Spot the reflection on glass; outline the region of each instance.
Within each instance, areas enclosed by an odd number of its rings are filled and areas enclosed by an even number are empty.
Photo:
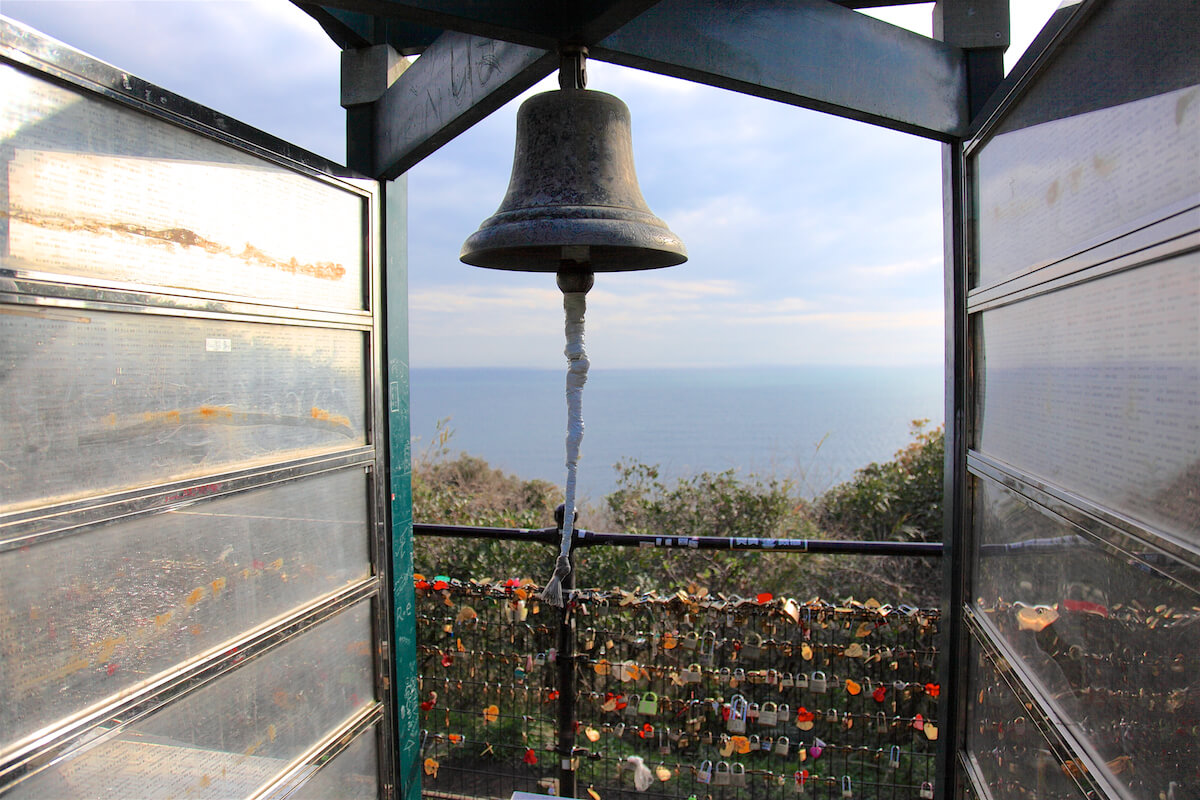
[[[370,575],[367,515],[367,481],[361,469],[353,468],[262,489],[195,503],[164,513],[120,521],[0,554],[0,681],[0,749],[44,726],[125,689],[298,606]]]
[[[232,467],[358,446],[365,442],[365,334],[355,331],[21,306],[0,306],[0,390],[8,404],[0,420],[0,511],[151,484]]]
[[[1159,530],[1200,545],[1200,363],[1200,253],[1195,252],[983,312],[978,324],[982,343],[979,436],[978,450]]]
[[[1192,87],[999,135],[987,143],[977,157],[979,286],[987,286],[1049,260],[1074,254],[1097,237],[1163,216],[1162,210],[1200,200],[1200,87]]]
[[[1031,720],[1029,712],[1012,692],[1002,677],[1002,662],[985,654],[974,639],[970,641],[966,740],[968,750],[984,778],[993,800],[1074,800],[1084,795],[1071,778],[1073,762],[1049,743]]]
[[[351,310],[364,308],[363,201],[360,197],[166,123],[0,65],[0,94],[6,98],[0,113],[0,167],[6,175],[7,192],[0,193],[0,211],[8,225],[0,228],[0,249],[5,267],[239,296],[262,302]]]
[[[289,800],[371,800],[378,797],[377,731],[372,727],[359,735],[352,744],[323,767],[296,792],[289,796]]]
[[[128,728],[115,737],[63,761],[17,785],[12,798],[116,797],[149,800],[186,797],[202,800],[249,796],[284,770],[289,763],[344,722],[373,697],[370,604],[361,603],[261,657],[248,662]]]
[[[1117,781],[1125,784],[1136,798],[1159,800],[1174,786],[1194,785],[1197,748],[1200,734],[1200,595],[1151,565],[1162,558],[1150,553],[1139,559],[1115,556],[1076,528],[989,479],[980,479],[975,500],[980,551],[975,588],[975,606],[993,623],[1034,674],[1068,720],[1073,720]],[[1146,549],[1132,541],[1117,542],[1125,553],[1140,553]]]

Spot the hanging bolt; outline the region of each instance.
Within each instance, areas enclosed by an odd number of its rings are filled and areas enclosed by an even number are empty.
[[[560,58],[559,85],[561,89],[586,89],[586,60],[588,52],[587,47],[580,45],[562,45],[559,50]]]

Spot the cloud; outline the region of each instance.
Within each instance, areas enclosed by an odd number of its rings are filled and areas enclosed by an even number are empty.
[[[924,258],[869,265],[856,265],[848,268],[849,272],[857,276],[878,279],[892,279],[936,272],[940,277],[943,265],[941,258]]]

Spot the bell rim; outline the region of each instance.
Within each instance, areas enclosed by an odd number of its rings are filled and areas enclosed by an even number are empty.
[[[477,249],[470,254],[460,255],[460,261],[469,266],[502,271],[537,273],[554,273],[573,268],[599,273],[647,271],[678,266],[687,262],[688,256],[673,249],[637,248],[636,257],[628,261],[615,261],[609,257],[604,248],[626,251],[626,255],[636,248],[616,248],[610,245],[595,245],[595,260],[572,263],[561,258],[563,245],[534,245],[519,251],[513,248]]]

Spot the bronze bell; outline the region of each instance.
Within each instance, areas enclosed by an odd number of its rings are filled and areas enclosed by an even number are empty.
[[[606,272],[651,269],[676,265],[687,261],[686,249],[680,239],[649,209],[637,184],[632,150],[629,108],[616,96],[580,88],[566,88],[536,95],[523,103],[518,112],[515,154],[509,188],[498,210],[465,241],[459,257],[464,263],[485,268],[538,272]]]

